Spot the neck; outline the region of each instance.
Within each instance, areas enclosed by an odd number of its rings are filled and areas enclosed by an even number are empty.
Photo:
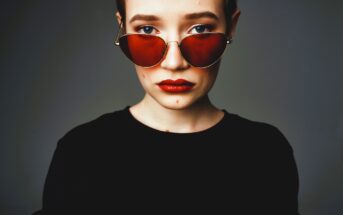
[[[147,94],[146,94],[142,101],[135,105],[131,107],[131,112],[138,120],[147,125],[154,128],[162,131],[166,131],[178,133],[186,133],[200,131],[210,127],[217,123],[223,117],[223,112],[216,108],[210,101],[208,95],[207,95],[200,99],[195,103],[190,106],[183,108],[169,108],[162,105],[157,102]]]

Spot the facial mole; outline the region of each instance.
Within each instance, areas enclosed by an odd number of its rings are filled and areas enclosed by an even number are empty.
[[[179,100],[176,100],[176,103],[179,104]]]
[[[146,75],[142,74],[142,77],[145,78],[145,76]]]

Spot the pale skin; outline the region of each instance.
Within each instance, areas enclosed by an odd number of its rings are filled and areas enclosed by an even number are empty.
[[[208,94],[215,82],[220,65],[220,60],[213,65],[207,68],[197,68],[190,65],[184,59],[181,54],[178,46],[175,41],[179,41],[188,34],[198,33],[194,26],[210,24],[213,28],[205,31],[216,32],[221,32],[225,33],[227,28],[225,16],[223,8],[223,0],[141,0],[126,0],[126,15],[125,24],[127,33],[147,33],[157,35],[163,38],[166,42],[170,42],[165,56],[159,64],[153,67],[146,68],[135,65],[136,72],[139,80],[145,92],[143,99],[136,104],[130,107],[130,112],[137,120],[146,125],[157,130],[178,133],[191,133],[205,130],[217,124],[224,117],[224,112],[211,103]],[[157,83],[166,79],[170,79],[175,80],[180,78],[185,79],[196,84],[191,91],[179,93],[169,93],[165,92],[158,87]],[[233,21],[231,30],[227,34],[228,38],[233,38],[240,13],[238,9],[232,16]],[[208,16],[204,16],[191,19],[185,19],[186,14],[199,13],[208,11],[216,15],[217,19]],[[132,22],[129,21],[138,14],[143,15],[153,15],[159,19],[155,20],[148,20],[141,17]],[[121,16],[117,11],[116,16],[119,24],[122,20]],[[148,32],[141,26],[150,26]]]

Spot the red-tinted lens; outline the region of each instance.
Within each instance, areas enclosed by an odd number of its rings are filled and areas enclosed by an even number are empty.
[[[219,33],[202,33],[200,34],[195,34],[187,37],[182,40],[180,46],[183,57],[192,65],[196,67],[206,67],[211,65],[219,59],[223,53],[226,47],[226,42],[227,40],[225,34]]]
[[[162,59],[166,48],[165,42],[159,37],[151,35],[135,34],[131,35],[125,35],[119,39],[120,46],[125,55],[134,63],[139,66],[148,67],[155,65]]]

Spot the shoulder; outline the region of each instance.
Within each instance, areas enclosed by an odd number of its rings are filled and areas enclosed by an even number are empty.
[[[127,120],[124,109],[119,109],[109,113],[105,113],[91,120],[78,125],[74,127],[65,133],[58,141],[58,145],[62,145],[70,147],[86,147],[87,145],[96,143],[98,144],[103,142],[113,135],[122,133],[121,130],[125,129],[125,125]]]
[[[239,115],[237,114],[229,113],[229,117],[227,119],[227,124],[235,135],[235,136],[241,140],[247,140],[242,142],[249,142],[251,147],[257,147],[261,150],[270,150],[274,151],[276,150],[280,150],[284,152],[287,151],[291,153],[293,152],[292,146],[290,144],[288,140],[281,130],[273,124],[265,122],[253,120]]]

